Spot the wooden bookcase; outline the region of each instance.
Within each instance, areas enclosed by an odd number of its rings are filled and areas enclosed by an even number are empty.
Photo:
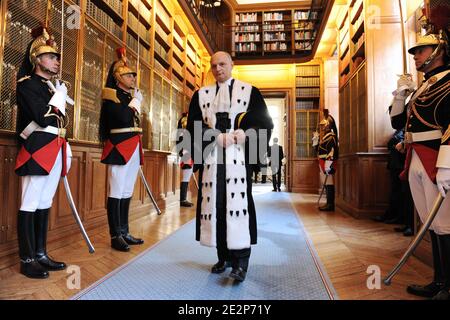
[[[296,87],[295,124],[296,133],[295,134],[296,147],[295,152],[295,158],[300,159],[306,159],[315,158],[315,153],[311,145],[312,141],[313,132],[318,128],[321,90],[321,79],[320,74],[321,70],[320,65],[296,65]]]
[[[285,10],[251,11],[236,12],[234,16],[233,48],[232,55],[237,58],[242,57],[256,56],[277,57],[306,54],[312,51],[314,41],[316,37],[315,26],[318,21],[318,11],[311,11],[307,9],[287,9]]]
[[[346,10],[337,18],[338,34],[339,82],[339,138],[340,152],[339,167],[337,171],[337,206],[357,217],[368,217],[383,213],[388,203],[389,178],[386,167],[387,155],[386,144],[392,134],[392,129],[387,111],[392,99],[392,92],[396,87],[397,75],[402,73],[401,27],[400,23],[398,2],[384,0],[348,0]]]

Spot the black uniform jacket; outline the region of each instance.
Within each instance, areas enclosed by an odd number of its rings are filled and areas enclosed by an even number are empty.
[[[440,146],[449,144],[450,138],[450,72],[446,76],[432,84],[425,92],[421,93],[413,103],[409,102],[402,113],[391,118],[391,123],[394,129],[401,129],[405,128],[405,140],[410,132],[424,132],[434,130],[442,130],[443,138],[416,142],[411,144],[407,144],[408,148],[405,164],[405,169],[401,177],[406,179],[413,149],[415,150],[419,157],[431,180],[435,182],[435,177],[437,172],[436,163]],[[441,66],[425,74],[425,81],[439,73],[450,69],[450,66]]]
[[[20,149],[16,159],[15,171],[19,176],[34,175],[48,175],[53,167],[61,147],[65,144],[66,140],[54,134],[40,131],[33,131],[26,140],[20,137],[20,133],[33,121],[43,128],[50,126],[58,127],[58,117],[63,117],[59,110],[48,105],[53,94],[46,83],[46,79],[33,73],[30,77],[23,78],[18,81],[16,91],[16,95],[18,110],[17,127],[18,140]]]
[[[111,134],[109,130],[113,129],[128,128],[135,127],[135,123],[137,115],[134,109],[128,106],[132,98],[131,94],[117,87],[116,92],[117,100],[104,99],[102,106],[100,119],[101,123],[101,129],[107,138],[104,142],[104,146],[102,155],[101,162],[106,164],[123,165],[127,163],[138,145],[140,148],[140,161],[143,165],[143,158],[141,138],[141,133],[137,132],[133,132],[117,133]]]

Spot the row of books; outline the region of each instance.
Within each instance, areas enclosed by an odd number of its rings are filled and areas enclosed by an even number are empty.
[[[297,67],[296,70],[296,76],[320,76],[320,68],[321,67],[312,65],[310,66],[305,66]]]
[[[320,88],[296,88],[296,96],[299,97],[320,97]]]
[[[296,86],[299,87],[305,87],[316,86],[320,86],[320,77],[296,77]]]

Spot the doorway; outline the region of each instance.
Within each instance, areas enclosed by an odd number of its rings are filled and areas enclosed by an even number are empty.
[[[287,159],[288,148],[286,142],[288,141],[287,132],[287,115],[286,117],[287,108],[288,94],[285,92],[264,92],[263,95],[270,115],[273,121],[274,127],[269,144],[269,145],[273,145],[273,139],[278,137],[278,144],[283,147],[283,151],[286,158]],[[287,171],[288,169],[286,165],[282,165],[282,185],[284,183],[286,190],[288,186],[287,179],[288,176]],[[269,180],[271,177],[270,167],[268,168]]]

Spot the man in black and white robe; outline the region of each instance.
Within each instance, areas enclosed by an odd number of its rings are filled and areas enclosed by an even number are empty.
[[[211,70],[217,82],[211,85],[203,87],[194,93],[190,104],[187,128],[192,138],[193,145],[194,170],[199,170],[199,190],[197,202],[196,229],[196,239],[203,245],[217,247],[218,261],[212,268],[212,273],[222,273],[231,263],[232,269],[230,276],[239,281],[245,280],[252,245],[257,243],[256,216],[251,187],[251,164],[258,163],[260,158],[254,150],[261,149],[260,154],[264,154],[273,124],[260,91],[255,87],[231,77],[233,63],[229,54],[225,52],[217,52],[211,58]],[[260,148],[255,148],[259,142]]]

